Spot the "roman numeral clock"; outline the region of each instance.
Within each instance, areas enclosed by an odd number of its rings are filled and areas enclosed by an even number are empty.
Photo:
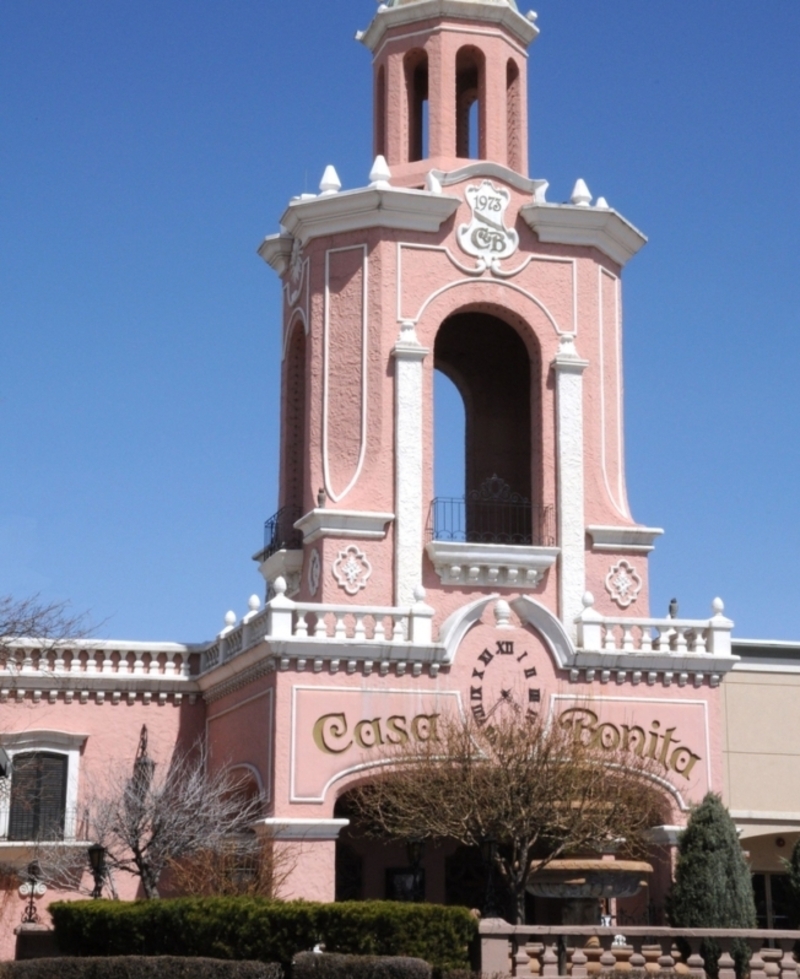
[[[535,644],[528,635],[519,640],[495,640],[484,648],[477,656],[473,666],[469,689],[469,706],[476,721],[480,724],[488,722],[501,705],[507,705],[523,714],[535,717],[539,711],[542,698],[539,669],[535,660]]]

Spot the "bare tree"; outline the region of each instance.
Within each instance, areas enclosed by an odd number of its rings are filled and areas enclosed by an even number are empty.
[[[283,888],[297,864],[297,852],[293,844],[276,841],[273,835],[241,834],[216,849],[205,848],[179,860],[171,861],[169,865],[170,884],[181,895],[202,897],[246,895],[277,899],[282,896]]]
[[[0,656],[6,655],[22,641],[34,641],[47,647],[85,636],[87,624],[85,615],[72,613],[67,602],[46,602],[38,595],[21,599],[7,595],[0,597]]]
[[[88,818],[92,836],[106,848],[108,869],[139,877],[146,898],[158,898],[161,877],[170,866],[201,854],[230,852],[234,840],[242,847],[254,846],[251,826],[261,816],[262,800],[243,795],[242,784],[223,772],[208,774],[204,751],[175,756],[168,766],[160,767],[148,756],[146,728],[143,728],[139,749],[130,778],[118,778],[105,788],[102,797],[90,801]]]
[[[355,794],[355,807],[369,834],[403,840],[449,838],[469,847],[490,843],[492,866],[510,894],[516,923],[524,923],[526,889],[530,878],[554,860],[570,854],[602,851],[613,844],[632,856],[643,851],[645,831],[660,820],[658,795],[653,790],[649,761],[627,754],[624,766],[608,766],[608,754],[556,723],[549,726],[510,703],[494,713],[489,723],[479,724],[471,718],[437,717],[428,741],[407,740],[386,753],[387,767]]]

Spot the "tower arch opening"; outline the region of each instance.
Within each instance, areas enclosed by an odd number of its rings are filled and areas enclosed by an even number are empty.
[[[292,325],[285,360],[283,426],[281,469],[281,508],[285,515],[285,527],[281,528],[283,536],[291,536],[293,524],[304,513],[305,468],[306,462],[306,335],[302,320],[298,317]]]
[[[435,497],[431,517],[433,538],[488,543],[543,544],[542,508],[541,435],[539,393],[541,370],[538,346],[526,344],[518,330],[492,312],[472,308],[450,315],[440,326],[434,345],[434,365],[459,391],[464,407],[464,497]],[[434,418],[434,444],[450,435],[445,418]]]
[[[404,59],[404,64],[408,105],[408,162],[418,162],[428,155],[428,134],[427,130],[429,85],[428,55],[424,50],[416,49],[407,53]]]
[[[485,59],[484,53],[474,46],[464,46],[456,54],[456,155],[462,158],[486,158],[486,82]]]
[[[387,129],[386,82],[386,67],[382,65],[378,68],[375,80],[374,111],[375,141],[375,155],[387,156],[387,141],[386,137]]]
[[[520,141],[521,91],[521,75],[518,65],[513,59],[509,59],[506,68],[506,101],[507,123],[507,161],[510,168],[518,172],[522,171],[522,154]]]

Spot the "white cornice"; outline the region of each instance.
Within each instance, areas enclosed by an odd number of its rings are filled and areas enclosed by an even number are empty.
[[[549,186],[549,181],[542,179],[530,179],[501,164],[485,160],[481,160],[452,171],[432,170],[431,174],[438,180],[442,187],[452,186],[468,180],[484,177],[493,178],[501,181],[524,193],[535,195],[536,199],[544,203],[544,196]]]
[[[304,536],[304,544],[311,543],[322,537],[332,537],[354,539],[385,539],[388,525],[396,516],[392,513],[341,510],[319,508],[308,512],[295,523],[294,527],[302,531]]]
[[[611,209],[565,204],[533,203],[522,206],[519,214],[538,236],[541,242],[595,247],[619,265],[624,266],[647,242],[647,237],[616,211]]]
[[[534,22],[522,15],[505,0],[419,0],[392,7],[382,6],[365,32],[358,32],[356,36],[374,55],[388,30],[420,21],[450,19],[473,21],[502,26],[516,39],[526,47],[537,38],[539,31]]]
[[[387,189],[373,187],[319,196],[310,200],[297,200],[290,203],[280,222],[288,233],[300,240],[302,244],[313,238],[356,230],[381,228],[432,233],[437,232],[443,223],[455,214],[461,202],[459,197],[409,189],[391,188]],[[262,247],[277,262],[277,245],[274,252],[269,250],[268,244],[276,239],[266,239]],[[261,255],[271,264],[269,257]]]
[[[268,236],[259,248],[258,253],[266,263],[272,267],[279,275],[283,275],[288,268],[291,258],[293,243],[293,239],[290,235],[282,234]]]
[[[442,583],[453,586],[489,586],[501,589],[516,589],[535,586],[547,571],[556,561],[560,552],[558,548],[485,543],[470,543],[433,540],[426,545],[426,551]]]
[[[284,817],[270,817],[258,821],[253,827],[257,834],[280,840],[309,841],[336,840],[341,830],[349,826],[351,820],[344,818],[335,819],[315,818],[308,819]]]
[[[585,529],[592,539],[592,550],[597,551],[625,551],[639,553],[646,553],[653,550],[655,540],[664,533],[663,529],[640,526],[622,526],[592,525]]]

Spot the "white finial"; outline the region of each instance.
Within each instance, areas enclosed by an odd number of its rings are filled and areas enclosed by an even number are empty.
[[[252,594],[248,601],[248,607],[251,612],[256,612],[260,609],[261,605],[261,600],[259,596],[255,594]]]
[[[609,209],[608,203],[605,197],[601,196],[602,197],[598,197],[595,203],[595,207],[601,209]]]
[[[721,615],[724,611],[725,606],[722,599],[716,596],[712,603],[712,609],[716,615]]]
[[[389,189],[390,185],[391,173],[384,155],[378,155],[375,159],[372,169],[369,175],[370,187],[380,189]]]
[[[580,177],[576,182],[571,195],[570,202],[574,205],[587,207],[591,204],[592,196],[584,180]]]
[[[426,191],[437,194],[441,194],[443,191],[442,185],[440,181],[433,171],[429,171],[426,177]]]
[[[538,12],[531,10],[529,10],[526,15],[526,19],[533,23],[538,19]]]
[[[582,603],[585,608],[591,608],[595,603],[595,599],[593,595],[590,591],[586,591],[582,598]]]
[[[511,610],[507,601],[501,599],[496,602],[493,610],[497,629],[511,629]]]
[[[319,187],[320,192],[322,196],[335,194],[339,192],[342,185],[336,170],[332,165],[328,165],[325,170],[321,181]]]
[[[237,620],[237,616],[232,610],[227,612],[224,619],[226,627],[231,628],[235,627]]]
[[[277,596],[283,596],[287,589],[287,583],[285,578],[281,576],[278,576],[273,583],[273,587],[274,591]]]
[[[426,591],[424,587],[419,583],[414,589],[414,596],[415,602],[420,603],[425,601],[426,597]]]

